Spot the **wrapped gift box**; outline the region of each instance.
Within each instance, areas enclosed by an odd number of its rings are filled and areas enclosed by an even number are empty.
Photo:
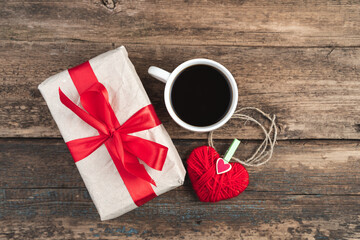
[[[91,59],[89,63],[97,79],[107,90],[109,97],[109,102],[118,120],[121,125],[138,111],[151,103],[133,65],[129,59],[126,49],[122,46]],[[129,192],[112,159],[107,148],[103,144],[82,160],[76,162],[77,167],[102,220],[112,219],[132,210],[137,207]],[[79,92],[75,86],[68,70],[66,70],[49,78],[39,85],[39,89],[47,104],[65,142],[99,135],[99,131],[89,125],[62,103],[59,97],[59,88],[73,102],[81,108]],[[154,194],[159,195],[183,184],[185,172],[182,162],[170,137],[162,124],[150,129],[129,134],[155,142],[168,148],[166,159],[161,171],[153,169],[144,164],[146,171],[155,182],[156,186],[151,184]]]

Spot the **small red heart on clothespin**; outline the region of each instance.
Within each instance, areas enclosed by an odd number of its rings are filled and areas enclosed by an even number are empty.
[[[217,174],[222,174],[227,172],[230,171],[232,167],[231,164],[228,163],[223,160],[225,159],[219,158],[218,157],[216,164],[216,170]]]

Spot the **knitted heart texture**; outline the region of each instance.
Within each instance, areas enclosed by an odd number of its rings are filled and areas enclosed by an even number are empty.
[[[231,170],[222,174],[217,174],[216,165],[217,161],[220,157],[214,148],[207,146],[202,146],[193,150],[187,161],[187,166],[188,174],[194,190],[198,196],[199,200],[203,202],[216,202],[238,196],[241,193],[246,189],[249,183],[249,176],[247,170],[239,163],[231,163]]]

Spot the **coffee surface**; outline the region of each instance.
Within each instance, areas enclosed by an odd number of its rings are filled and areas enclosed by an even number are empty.
[[[182,121],[194,126],[209,126],[221,120],[227,112],[230,106],[231,98],[231,94],[229,84],[227,80],[221,72],[214,68],[206,65],[194,65],[182,71],[174,81],[171,92],[171,103],[175,112]]]

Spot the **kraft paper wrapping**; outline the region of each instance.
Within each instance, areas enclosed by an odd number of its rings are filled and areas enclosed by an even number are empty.
[[[109,94],[109,101],[121,125],[136,112],[151,103],[133,65],[129,59],[126,49],[122,46],[93,58],[89,62],[99,82],[105,86]],[[128,192],[105,146],[103,145],[94,152],[82,160],[75,163],[78,169],[102,220],[112,219],[132,210],[137,207]],[[75,103],[80,106],[80,97],[67,70],[49,78],[39,85],[38,87],[47,104],[65,142],[80,138],[88,137],[98,135],[97,130],[87,124],[60,102],[58,90],[59,88]],[[144,164],[147,171],[157,184],[157,187],[151,185],[155,193],[158,195],[162,194],[183,184],[185,173],[185,169],[174,145],[163,125],[162,124],[154,128],[131,134],[163,145],[168,147],[168,154],[162,171],[158,171],[150,168]]]

